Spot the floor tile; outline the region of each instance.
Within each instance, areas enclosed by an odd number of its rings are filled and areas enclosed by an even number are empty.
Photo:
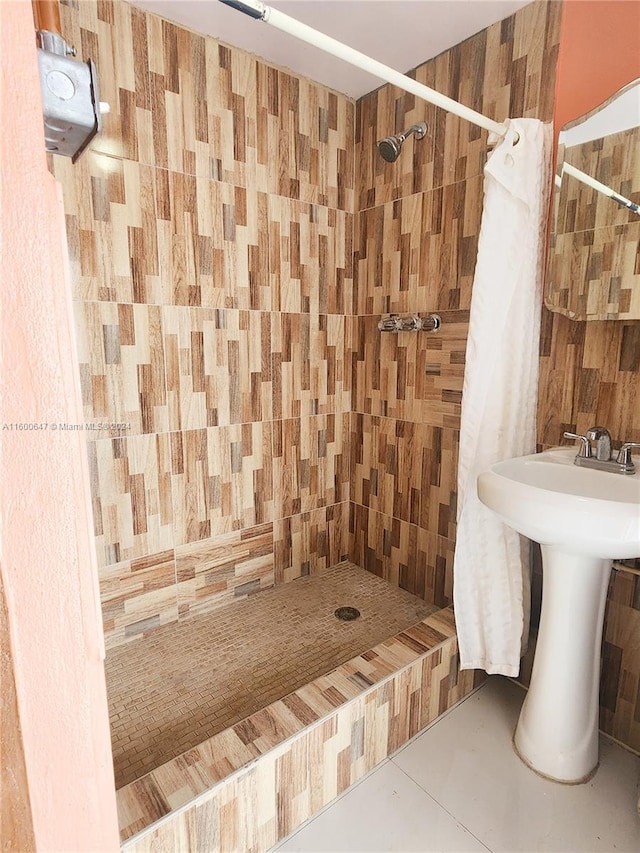
[[[332,805],[275,849],[279,853],[361,853],[377,851],[394,851],[398,853],[437,853],[468,853],[487,850],[479,842],[417,785],[392,763],[387,761]]]
[[[105,664],[116,784],[118,789],[198,744],[426,617],[436,609],[422,600],[347,562],[257,593],[248,598],[155,630],[146,637],[108,651]],[[340,606],[357,607],[362,617],[350,622],[338,621],[333,612]]]
[[[608,740],[601,737],[599,770],[591,781],[583,785],[567,786],[544,779],[526,767],[513,752],[511,740],[525,693],[520,687],[502,677],[491,677],[483,687],[414,741],[394,756],[392,760],[472,833],[493,851],[544,851],[562,853],[606,851],[640,851],[640,821],[637,815],[637,787],[640,759]]]

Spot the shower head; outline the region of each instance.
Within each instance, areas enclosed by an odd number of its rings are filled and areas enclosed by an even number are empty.
[[[377,142],[379,152],[385,161],[390,162],[395,162],[399,155],[401,150],[401,146],[408,136],[415,134],[418,139],[422,139],[426,135],[428,127],[426,123],[423,122],[412,126],[403,132],[393,136],[389,136]]]

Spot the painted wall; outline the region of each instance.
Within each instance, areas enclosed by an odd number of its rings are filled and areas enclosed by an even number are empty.
[[[97,60],[102,98],[112,105],[102,134],[76,166],[56,157],[52,169],[64,188],[85,420],[98,427],[87,435],[105,632],[108,646],[143,637],[147,631],[340,561],[347,551],[350,378],[345,365],[346,314],[351,300],[354,103],[318,85],[270,67],[245,52],[195,34],[123,2],[86,1],[62,5],[63,28],[68,39]]]
[[[24,851],[30,853],[36,849],[22,734],[19,715],[7,609],[2,578],[0,573],[0,682],[2,689],[0,696],[0,711],[2,722],[2,735],[0,735],[0,789],[2,793],[0,800],[0,825],[2,829],[2,847],[6,850]]]
[[[561,37],[556,84],[555,124],[558,129],[566,123],[585,114],[608,98],[620,88],[640,76],[640,52],[638,45],[640,34],[640,3],[627,0],[564,0],[561,29]]]
[[[17,780],[26,776],[30,803],[24,802],[18,842],[43,851],[118,850],[117,823],[105,687],[95,557],[92,540],[88,475],[83,437],[74,431],[54,429],[54,425],[83,423],[66,263],[61,200],[46,165],[31,3],[25,2],[0,3],[3,125],[13,131],[2,133],[2,310],[3,424],[0,468],[3,529],[2,578],[8,625],[3,625],[3,659],[12,660],[23,753],[1,750],[10,763],[2,768]],[[19,743],[14,708],[11,716],[3,717],[2,738]],[[32,429],[16,426],[38,424],[43,428]]]
[[[617,447],[624,441],[640,441],[640,321],[575,322],[543,308],[541,339],[541,377],[539,397],[538,439],[542,449],[562,443],[563,430],[583,433],[594,424],[604,424],[610,431]],[[640,29],[640,4],[633,2],[585,2],[581,0],[565,0],[555,108],[556,127],[594,108],[624,84],[640,76],[640,53],[637,46]],[[602,729],[640,752],[640,574],[620,570],[613,573],[607,603],[601,684],[600,724]]]

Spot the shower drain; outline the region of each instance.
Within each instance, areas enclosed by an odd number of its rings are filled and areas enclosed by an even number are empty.
[[[345,621],[352,621],[360,617],[360,611],[354,607],[347,606],[343,607],[340,607],[334,611],[334,615],[340,620]]]

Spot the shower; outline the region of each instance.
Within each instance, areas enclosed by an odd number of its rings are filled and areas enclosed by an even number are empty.
[[[380,154],[384,160],[391,163],[396,161],[400,153],[403,142],[412,134],[415,134],[418,139],[422,139],[426,135],[428,128],[427,123],[423,122],[418,124],[413,125],[403,132],[393,136],[389,136],[377,142],[378,149]]]

